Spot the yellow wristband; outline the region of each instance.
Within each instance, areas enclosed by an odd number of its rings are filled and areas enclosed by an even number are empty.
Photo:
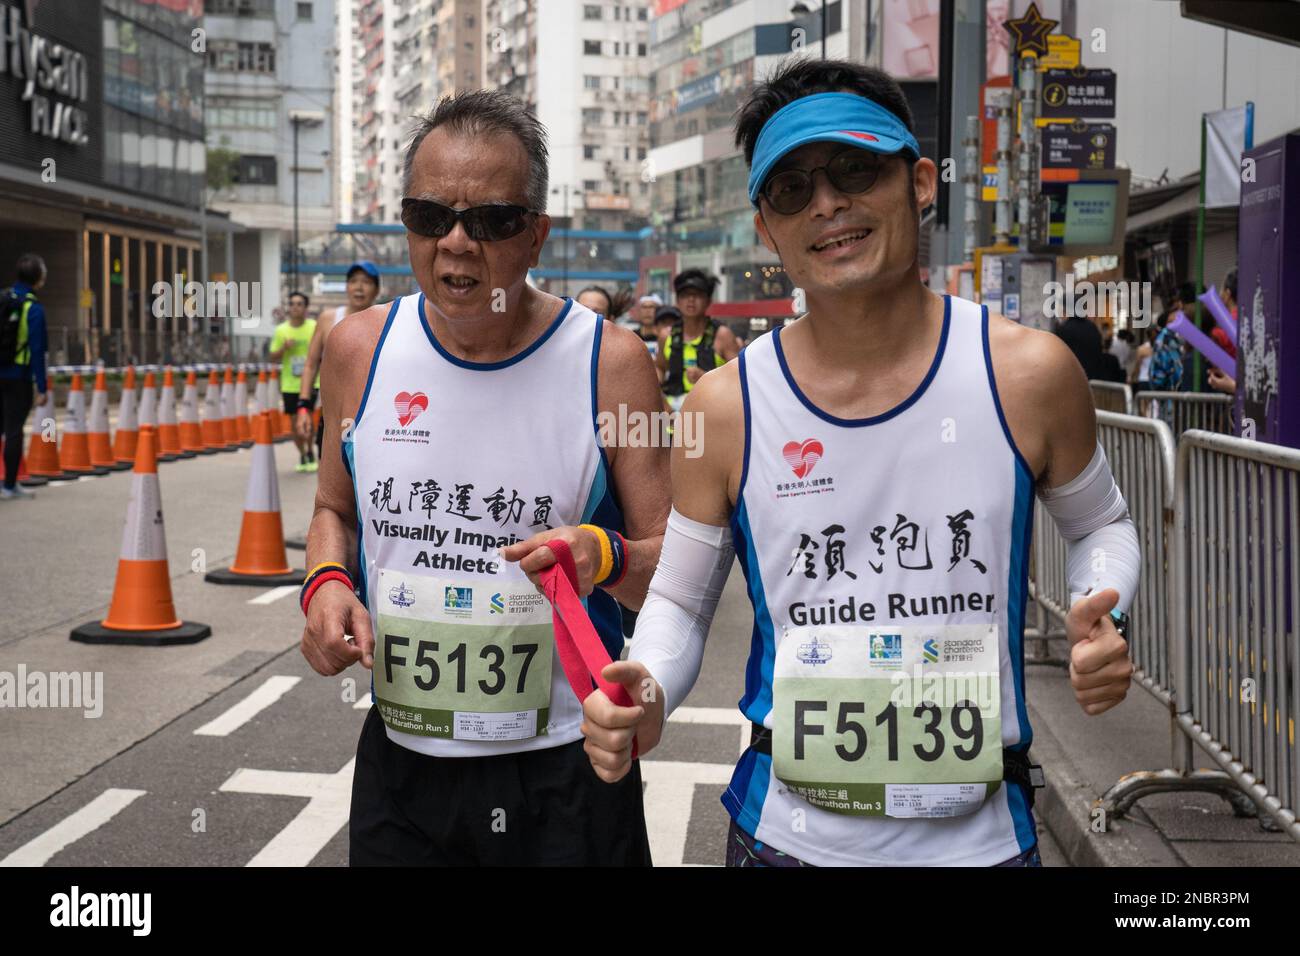
[[[311,569],[303,580],[309,579],[318,572],[325,568],[336,568],[348,574],[346,566],[338,562],[327,561],[320,563]]]
[[[598,539],[601,553],[601,562],[593,583],[598,585],[607,580],[613,569],[613,554],[612,547],[607,534],[603,528],[590,524],[584,524],[579,527],[588,531]]]

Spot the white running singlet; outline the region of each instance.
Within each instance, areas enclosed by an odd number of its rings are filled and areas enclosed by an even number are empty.
[[[611,493],[608,465],[596,431],[596,373],[603,323],[592,311],[567,298],[559,315],[532,344],[503,362],[475,363],[454,357],[436,340],[427,321],[423,294],[394,301],[372,358],[368,381],[350,435],[345,427],[342,454],[355,488],[361,591],[376,633],[372,689],[391,740],[410,749],[435,756],[480,756],[549,748],[579,740],[582,711],[554,651],[549,605],[519,568],[496,553],[501,548],[550,528],[590,523],[622,531],[623,520]],[[616,660],[623,646],[619,605],[598,588],[585,602],[610,655]]]
[[[1024,703],[1023,636],[1034,478],[1010,435],[998,397],[989,355],[987,310],[965,299],[947,297],[941,339],[929,371],[911,396],[884,414],[857,420],[838,419],[814,405],[794,381],[782,351],[780,327],[742,351],[739,367],[745,414],[745,464],[731,524],[755,617],[741,711],[772,731],[770,755],[752,747],[742,756],[722,801],[740,828],[778,850],[814,865],[992,865],[1011,859],[1037,842],[1034,823],[1022,788],[1001,779],[1002,747],[1026,751],[1032,738]],[[983,667],[988,712],[981,740],[964,696],[955,692],[956,711],[928,707],[933,679]],[[916,688],[915,696],[890,703],[894,688]]]

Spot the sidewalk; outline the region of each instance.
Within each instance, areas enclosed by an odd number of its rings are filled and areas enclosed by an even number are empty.
[[[1057,841],[1071,866],[1223,866],[1227,867],[1300,866],[1300,845],[1287,834],[1265,832],[1255,817],[1237,818],[1225,799],[1202,792],[1164,793],[1142,798],[1124,819],[1106,821],[1106,833],[1093,832],[1092,802],[1126,773],[1171,768],[1171,724],[1165,708],[1148,692],[1133,684],[1124,703],[1100,716],[1088,717],[1076,703],[1065,668],[1026,662],[1026,686],[1029,715],[1034,734],[1031,755],[1044,768],[1047,788],[1039,791],[1035,811]],[[1195,750],[1197,768],[1218,768],[1207,754]],[[1065,641],[1052,641],[1053,656],[1065,655]]]

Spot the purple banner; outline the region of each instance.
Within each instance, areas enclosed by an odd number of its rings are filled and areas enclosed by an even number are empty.
[[[1290,133],[1243,153],[1245,161],[1240,210],[1238,280],[1239,297],[1236,413],[1238,434],[1276,444],[1300,448],[1300,271],[1294,264],[1300,261],[1300,134]]]

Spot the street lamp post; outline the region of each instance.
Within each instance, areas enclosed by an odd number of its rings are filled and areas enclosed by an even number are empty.
[[[572,225],[570,220],[569,201],[570,185],[566,183],[561,187],[555,187],[551,189],[552,194],[563,192],[563,216],[565,223],[563,241],[562,290],[567,290],[569,267],[569,242]]]
[[[827,57],[828,5],[828,0],[822,0],[819,8],[821,23],[821,57],[824,61]],[[812,12],[805,2],[800,0],[791,7],[791,14],[798,16],[806,16]]]

